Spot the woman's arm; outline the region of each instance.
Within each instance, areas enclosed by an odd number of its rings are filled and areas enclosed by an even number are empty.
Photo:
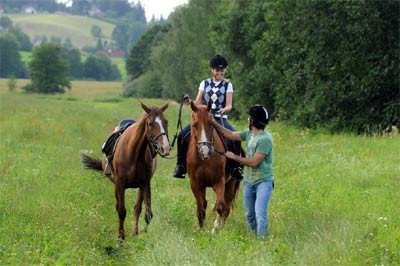
[[[247,158],[236,155],[233,153],[229,151],[224,154],[229,158],[234,160],[246,166],[253,167],[257,167],[260,163],[261,161],[265,159],[265,154],[258,152],[256,152],[252,158]]]
[[[204,96],[204,91],[200,90],[199,90],[195,100],[194,102],[196,105],[200,105],[202,104],[203,94]]]
[[[216,129],[218,131],[221,133],[222,133],[222,135],[231,140],[241,141],[241,138],[239,132],[233,132],[229,130],[222,126],[214,120],[212,120],[211,123]]]
[[[226,96],[225,107],[220,109],[219,112],[219,113],[223,114],[231,111],[232,107],[233,98],[233,94],[232,92],[228,92],[227,94],[226,92]]]

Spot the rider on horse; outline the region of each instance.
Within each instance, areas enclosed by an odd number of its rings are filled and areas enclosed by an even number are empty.
[[[226,128],[232,131],[236,131],[227,119],[227,113],[232,110],[233,92],[233,88],[232,83],[228,80],[224,79],[225,71],[228,64],[226,59],[220,55],[216,55],[210,59],[210,68],[212,73],[212,77],[201,82],[199,87],[197,96],[194,102],[197,106],[202,104],[207,105],[211,100],[211,111],[216,121]],[[190,132],[190,125],[188,125],[178,134],[178,147],[177,164],[173,176],[177,178],[185,178],[186,170],[186,155]],[[230,171],[233,178],[239,180],[243,179],[242,165],[232,160],[229,160]],[[238,141],[227,144],[234,153],[240,155],[241,149],[241,145]]]

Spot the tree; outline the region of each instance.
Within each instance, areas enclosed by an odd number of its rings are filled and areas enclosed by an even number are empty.
[[[84,63],[83,69],[84,77],[87,78],[97,80],[117,80],[121,78],[120,74],[116,66],[112,64],[110,59],[106,56],[102,54],[98,54],[94,55],[89,55],[86,59]]]
[[[145,31],[147,27],[148,26],[144,23],[140,22],[132,22],[128,24],[124,23],[119,23],[114,29],[112,33],[112,38],[115,43],[117,47],[125,52],[125,54],[128,54],[129,49],[137,42]]]
[[[18,51],[18,44],[17,40],[14,35],[6,32],[4,33],[0,33],[0,77],[4,78],[5,77],[12,77],[10,76],[19,77],[24,77],[23,73],[24,71],[23,64],[21,60],[20,55]]]
[[[70,37],[68,37],[64,40],[63,47],[67,49],[72,49],[73,47],[73,45],[71,41]]]
[[[81,54],[79,50],[77,49],[69,49],[63,48],[61,53],[61,57],[65,62],[67,66],[67,76],[71,77],[75,79],[81,79],[83,76],[83,66],[81,58]]]
[[[126,62],[126,70],[132,80],[138,77],[146,71],[150,69],[151,65],[150,64],[151,49],[156,45],[160,38],[160,34],[164,33],[168,31],[168,27],[166,26],[155,25],[147,30],[142,36],[138,42],[131,48],[128,58]]]
[[[6,16],[0,16],[0,30],[1,28],[5,30],[6,30],[12,27],[12,22],[10,18]]]
[[[32,55],[32,60],[30,64],[31,83],[24,87],[24,90],[28,92],[47,93],[64,93],[66,88],[71,89],[70,80],[66,77],[67,65],[61,57],[61,45],[50,43],[46,43],[34,48]]]
[[[91,28],[91,33],[94,38],[101,38],[102,36],[102,31],[101,27],[97,25],[93,25]]]
[[[168,34],[164,34],[163,39],[157,46],[152,48],[151,57],[152,70],[161,80],[163,97],[167,97],[176,99],[180,99],[183,92],[187,92],[191,95],[196,95],[198,86],[200,81],[209,75],[208,61],[215,52],[209,37],[210,31],[210,17],[217,16],[216,10],[219,3],[218,1],[199,0],[192,0],[189,5],[178,8],[169,17],[170,28]]]
[[[86,0],[73,0],[73,2],[71,8],[71,13],[79,15],[88,15],[88,13],[90,9],[91,5],[90,6],[90,1]]]
[[[9,32],[13,34],[16,38],[18,42],[19,50],[24,51],[31,51],[33,46],[29,36],[25,33],[18,27],[11,27],[9,30]]]

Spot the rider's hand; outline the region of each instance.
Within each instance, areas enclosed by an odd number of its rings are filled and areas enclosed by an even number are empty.
[[[223,107],[225,108],[222,108],[217,112],[220,113],[221,115],[230,111],[232,109],[229,107]]]
[[[225,154],[227,158],[234,159],[235,159],[236,155],[230,151],[227,151]]]
[[[185,92],[182,96],[182,98],[183,102],[188,103],[190,102],[190,98],[188,94],[186,93]]]

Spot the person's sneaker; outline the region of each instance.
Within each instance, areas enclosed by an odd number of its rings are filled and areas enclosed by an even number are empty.
[[[178,164],[175,169],[173,175],[173,177],[178,178],[184,179],[185,178],[186,170],[183,166]]]
[[[237,167],[233,169],[231,175],[234,180],[241,181],[243,178],[243,170],[239,167]]]

